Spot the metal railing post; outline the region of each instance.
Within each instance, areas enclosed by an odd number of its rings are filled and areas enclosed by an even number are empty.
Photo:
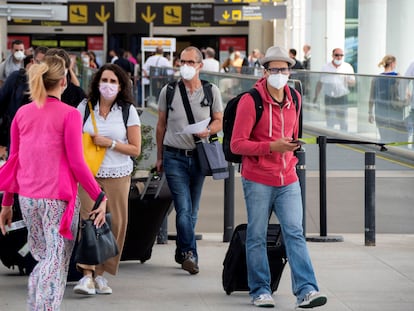
[[[304,237],[306,237],[306,154],[304,149],[299,149],[296,153],[296,157],[298,158],[298,162],[296,166],[296,171],[298,176],[301,189],[301,193],[303,210],[303,217],[302,221],[303,233]]]
[[[375,237],[376,228],[375,227],[375,190],[376,186],[375,181],[376,176],[375,167],[375,152],[366,152],[365,155],[365,246],[375,246],[376,242]]]
[[[229,177],[224,180],[224,223],[223,238],[223,242],[229,242],[232,236],[234,228],[234,208],[235,188],[234,183],[235,185],[235,168],[233,163],[229,163]]]

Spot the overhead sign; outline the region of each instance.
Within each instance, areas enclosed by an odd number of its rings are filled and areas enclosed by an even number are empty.
[[[68,1],[68,5],[59,5],[65,8],[65,19],[46,19],[38,18],[40,19],[31,18],[32,15],[25,15],[24,19],[16,17],[9,21],[8,20],[8,25],[22,25],[26,24],[30,25],[53,26],[53,27],[60,26],[102,26],[106,22],[110,22],[114,20],[114,3],[104,2],[90,2]]]
[[[214,17],[215,21],[242,21],[263,20],[282,19],[286,19],[287,9],[285,5],[280,5],[274,6],[270,5],[262,6],[215,6],[214,11]]]
[[[267,4],[271,3],[284,2],[288,0],[215,0],[214,3],[221,4],[231,4],[250,3],[254,3],[252,4],[262,3]]]
[[[15,18],[19,19],[42,20],[48,20],[67,21],[67,6],[63,5],[39,5],[17,4],[9,4],[7,5],[0,5],[0,17],[6,17],[9,19]]]
[[[210,3],[148,3],[150,4],[137,3],[136,5],[137,27],[151,23],[155,26],[178,26],[197,27],[228,26],[230,23],[235,26],[235,22],[221,20],[217,22],[214,18],[214,12],[215,8],[214,4]],[[237,26],[247,26],[247,23],[243,22],[237,22]]]
[[[150,37],[142,37],[141,40],[141,47],[142,51],[148,51],[153,52],[155,51],[157,47],[162,47],[164,52],[175,52],[176,50],[176,38],[170,38]]]

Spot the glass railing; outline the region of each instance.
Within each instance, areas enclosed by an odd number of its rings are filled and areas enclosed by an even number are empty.
[[[379,75],[349,75],[299,70],[291,73],[290,85],[295,86],[295,80],[301,81],[303,97],[303,129],[331,137],[336,137],[382,143],[386,143],[390,150],[401,152],[410,159],[414,159],[414,154],[413,139],[414,105],[413,88],[413,79],[402,77]],[[219,73],[202,71],[200,77],[217,85],[221,91],[224,103],[240,93],[247,90],[253,86],[261,74],[257,69],[254,75],[231,73]],[[86,90],[92,73],[85,70],[82,79],[82,87]],[[160,91],[150,87],[150,94],[146,94],[144,98],[150,98]],[[146,106],[157,107],[156,101],[146,102]],[[179,74],[175,73],[173,78],[178,78]],[[320,93],[317,93],[320,86]]]

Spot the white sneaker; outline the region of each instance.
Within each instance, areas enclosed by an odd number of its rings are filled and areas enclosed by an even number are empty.
[[[112,289],[108,286],[108,282],[105,278],[101,276],[97,276],[95,279],[95,283],[96,291],[97,294],[112,294]]]
[[[73,289],[75,293],[79,294],[88,295],[92,295],[96,294],[95,286],[93,280],[91,276],[84,276],[83,278],[78,281],[77,285]]]
[[[318,307],[326,304],[327,300],[327,297],[319,292],[315,291],[310,291],[309,293],[305,295],[304,299],[299,303],[296,306],[296,308],[305,308],[303,309]]]
[[[262,294],[252,300],[253,304],[258,307],[274,307],[275,305],[274,301],[271,295],[269,294]]]

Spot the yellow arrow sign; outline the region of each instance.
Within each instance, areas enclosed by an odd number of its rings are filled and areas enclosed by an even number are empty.
[[[110,12],[105,13],[105,6],[103,5],[101,5],[101,8],[100,13],[96,12],[95,15],[98,20],[102,23],[106,22],[110,17]]]
[[[224,20],[225,20],[229,19],[230,15],[227,10],[225,10],[222,16]]]
[[[156,17],[156,13],[151,14],[151,8],[148,4],[148,6],[146,6],[146,12],[145,16],[144,13],[141,13],[141,16],[144,21],[149,24],[149,23],[153,22]]]

